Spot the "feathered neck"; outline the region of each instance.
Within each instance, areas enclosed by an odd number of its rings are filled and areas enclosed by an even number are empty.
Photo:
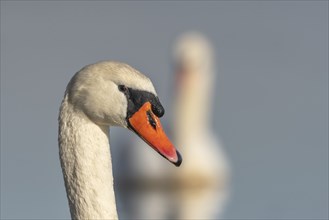
[[[111,161],[108,135],[109,129],[107,126],[100,126],[91,121],[85,114],[76,109],[70,104],[66,94],[60,108],[59,121],[59,148],[60,158],[70,209],[72,219],[117,219],[117,212],[115,202],[115,197],[113,187],[112,165]]]
[[[213,72],[201,72],[194,73],[190,72],[185,74],[184,79],[181,80],[181,84],[177,88],[177,94],[175,102],[175,112],[176,112],[174,121],[175,125],[175,132],[179,132],[178,136],[183,136],[196,134],[201,135],[199,134],[205,131],[208,131],[211,125],[212,106],[213,83],[214,77]]]

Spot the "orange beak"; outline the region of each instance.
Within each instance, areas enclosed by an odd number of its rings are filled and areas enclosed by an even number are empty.
[[[182,162],[182,158],[163,130],[160,120],[152,111],[150,102],[147,102],[142,105],[140,109],[136,112],[128,119],[130,127],[134,132],[138,135],[149,145],[161,155],[174,164],[179,167]]]

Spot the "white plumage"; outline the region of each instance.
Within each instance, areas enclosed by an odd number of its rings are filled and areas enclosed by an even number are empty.
[[[139,91],[145,91],[156,96],[155,90],[150,80],[136,70],[126,64],[108,61],[104,61],[91,65],[85,67],[81,70],[73,77],[68,85],[60,108],[59,121],[59,150],[61,163],[71,215],[72,219],[116,219],[118,218],[113,187],[112,165],[109,144],[109,126],[114,126],[129,127],[127,120],[127,113],[128,99],[123,92],[118,89],[120,84]]]

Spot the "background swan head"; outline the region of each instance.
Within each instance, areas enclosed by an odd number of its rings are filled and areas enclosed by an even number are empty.
[[[98,63],[89,65],[83,68],[77,73],[74,76],[69,83],[66,92],[69,101],[77,112],[84,114],[92,121],[98,125],[107,126],[119,126],[127,128],[133,131],[138,135],[155,150],[178,167],[181,163],[181,157],[163,131],[159,118],[164,115],[164,109],[160,102],[151,80],[127,64],[111,61],[104,61]]]
[[[203,34],[196,32],[188,32],[181,36],[180,36],[175,45],[174,50],[174,58],[176,66],[176,69],[178,69],[180,74],[184,75],[185,74],[193,74],[200,75],[198,77],[205,77],[201,74],[213,72],[213,58],[214,54],[212,48],[207,38]]]

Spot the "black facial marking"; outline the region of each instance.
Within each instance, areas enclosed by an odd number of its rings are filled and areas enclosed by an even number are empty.
[[[160,102],[158,97],[155,97],[155,99],[152,99],[151,102],[151,107],[153,112],[156,116],[161,117],[164,115],[164,109]]]
[[[148,120],[152,127],[156,130],[156,122],[153,117],[151,111],[147,111],[147,114]]]
[[[124,93],[126,97],[128,102],[127,113],[127,119],[128,119],[136,112],[137,112],[144,103],[149,102],[151,103],[151,109],[154,114],[158,117],[162,117],[164,114],[164,109],[159,100],[159,98],[152,93],[135,89],[130,88],[123,85],[119,85],[118,87],[119,91],[123,92]]]

